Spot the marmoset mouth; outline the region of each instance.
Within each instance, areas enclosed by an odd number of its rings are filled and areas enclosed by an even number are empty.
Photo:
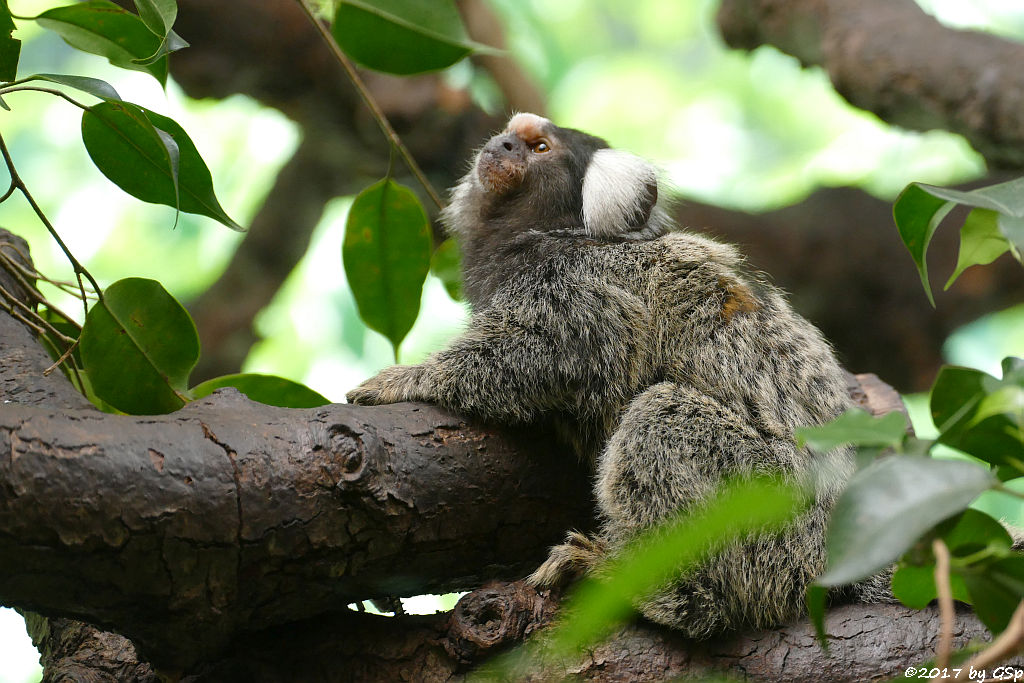
[[[518,186],[523,182],[526,171],[526,165],[521,159],[513,159],[506,156],[499,156],[484,150],[477,161],[477,175],[485,189],[496,194],[503,194]]]

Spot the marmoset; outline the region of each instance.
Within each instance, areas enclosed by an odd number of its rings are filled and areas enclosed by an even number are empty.
[[[592,538],[572,531],[530,579],[537,584],[550,584],[596,566],[640,532],[702,503],[726,476],[765,473],[816,481],[814,505],[785,530],[738,542],[638,605],[645,617],[701,638],[731,629],[774,627],[802,612],[806,585],[823,569],[825,527],[829,510],[854,466],[848,450],[818,456],[794,444],[793,428],[826,422],[851,405],[843,372],[819,330],[794,312],[778,289],[751,273],[734,247],[674,228],[658,201],[659,174],[652,164],[581,131],[560,127],[535,114],[519,113],[480,149],[470,171],[454,188],[441,220],[463,250],[464,291],[473,310],[467,331],[419,365],[390,367],[348,393],[348,402],[367,405],[409,401],[430,402],[466,415],[514,425],[546,420],[558,425],[581,456],[593,462],[600,529]],[[821,460],[831,460],[826,478],[815,474]]]

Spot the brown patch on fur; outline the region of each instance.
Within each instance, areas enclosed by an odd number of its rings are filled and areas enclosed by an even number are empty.
[[[751,290],[744,285],[734,281],[723,279],[719,279],[719,284],[725,292],[726,296],[721,309],[722,318],[728,323],[737,313],[750,313],[758,310],[758,303]]]

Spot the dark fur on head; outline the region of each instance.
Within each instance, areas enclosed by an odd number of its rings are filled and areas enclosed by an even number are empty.
[[[443,221],[462,246],[465,283],[464,290],[473,306],[480,306],[509,274],[500,267],[517,262],[523,233],[558,233],[571,237],[603,240],[648,239],[665,233],[670,221],[658,206],[657,171],[648,161],[622,151],[610,149],[605,140],[574,129],[559,127],[547,119],[525,112],[512,117],[505,129],[491,138],[479,151],[470,170],[452,191],[452,200],[443,214]]]

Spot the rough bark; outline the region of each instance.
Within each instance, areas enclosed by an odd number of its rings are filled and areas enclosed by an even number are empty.
[[[719,28],[728,45],[749,50],[768,43],[800,59],[805,65],[820,65],[827,71],[837,91],[855,106],[875,113],[885,121],[916,130],[943,129],[962,134],[992,165],[1018,169],[1024,166],[1024,75],[1018,66],[1024,61],[1024,44],[978,32],[949,29],[922,11],[913,0],[723,0],[718,15]]]
[[[370,410],[341,405],[302,411],[262,406],[228,390],[171,415],[139,417],[110,415],[91,409],[16,404],[17,393],[4,393],[0,424],[0,602],[51,616],[69,616],[113,629],[131,638],[155,664],[186,668],[216,652],[241,633],[341,609],[358,599],[472,588],[488,578],[523,576],[571,526],[587,526],[590,510],[587,478],[580,466],[542,432],[514,437],[499,429],[471,426],[435,407],[403,404]],[[0,358],[20,350],[42,354],[31,339],[5,334],[0,339]],[[6,387],[9,367],[0,369]]]
[[[312,680],[336,683],[358,681],[464,681],[479,664],[535,635],[543,638],[542,630],[557,618],[559,597],[516,582],[491,584],[464,596],[451,614],[392,618],[353,612],[338,614],[290,626],[287,635],[272,631],[256,635],[246,646],[189,677],[185,681],[247,681]],[[756,681],[790,681],[795,683],[884,681],[933,656],[938,642],[938,612],[934,606],[918,611],[895,605],[846,605],[831,609],[826,617],[829,651],[822,650],[809,623],[800,622],[767,632],[740,634],[698,643],[640,620],[616,630],[609,638],[572,661],[543,661],[533,667],[517,670],[503,680],[666,681],[677,677],[694,678],[725,673]],[[968,610],[957,609],[953,630],[955,647],[987,638],[985,630]]]

